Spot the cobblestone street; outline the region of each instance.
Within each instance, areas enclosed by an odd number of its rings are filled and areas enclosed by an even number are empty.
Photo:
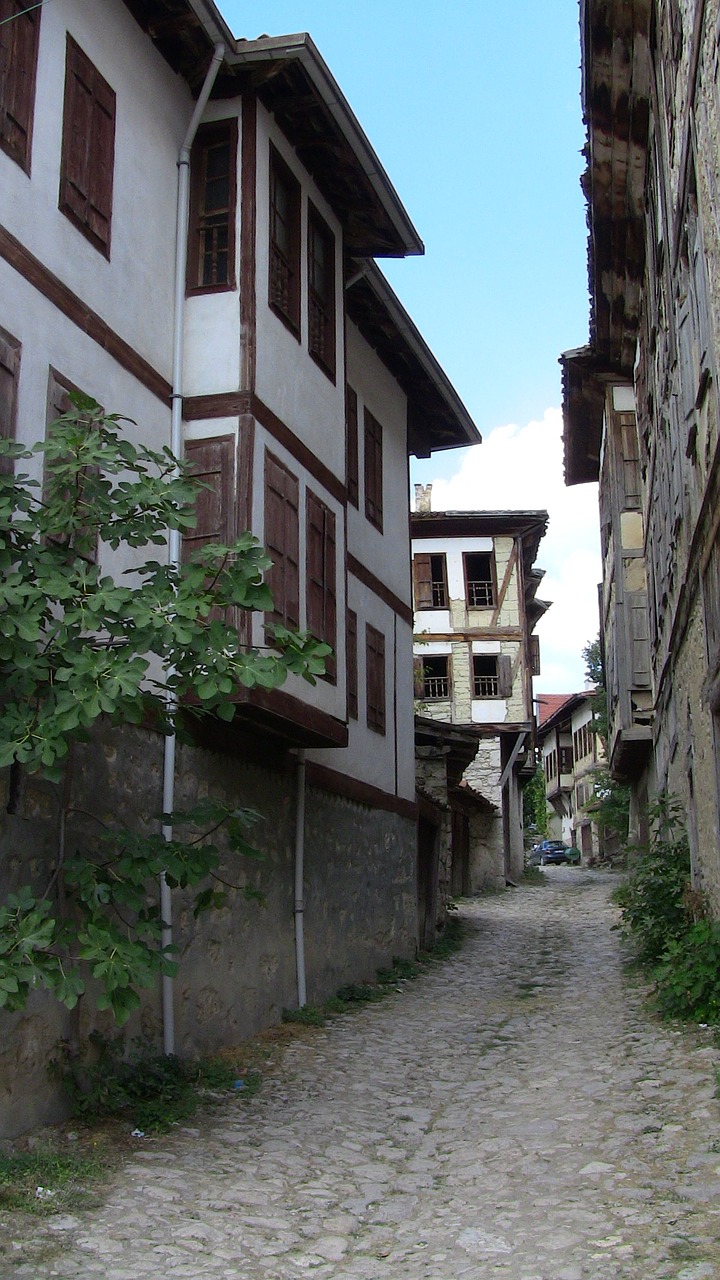
[[[543,886],[525,887],[464,906],[470,936],[462,952],[379,1005],[367,1007],[288,1047],[282,1066],[249,1106],[231,1103],[198,1128],[139,1144],[104,1207],[86,1218],[48,1218],[41,1229],[58,1244],[41,1271],[20,1260],[13,1276],[70,1280],[295,1280],[303,1276],[349,1280],[661,1280],[720,1278],[720,1105],[714,1097],[718,1053],[708,1030],[679,1031],[653,1022],[643,1007],[642,992],[622,971],[609,874],[550,867]]]

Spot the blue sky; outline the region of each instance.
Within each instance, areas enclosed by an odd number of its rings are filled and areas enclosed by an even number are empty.
[[[550,509],[550,531],[540,548],[539,563],[548,569],[542,593],[555,602],[539,628],[544,667],[536,688],[557,693],[583,687],[581,647],[597,633],[596,585],[599,575],[595,486],[563,490],[559,444],[561,392],[558,354],[587,340],[588,321],[585,209],[579,186],[584,138],[580,106],[578,7],[574,0],[517,0],[512,6],[491,0],[373,0],[347,5],[338,0],[267,0],[260,6],[220,0],[220,8],[236,36],[251,37],[309,31],[363,126],[424,241],[425,257],[379,263],[477,422],[486,443],[475,450],[442,454],[413,467],[413,480],[433,483],[433,507],[526,507]]]

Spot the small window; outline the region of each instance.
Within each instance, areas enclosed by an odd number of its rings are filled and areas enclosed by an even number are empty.
[[[308,490],[306,502],[307,510],[307,598],[306,602],[307,628],[316,638],[328,644],[335,650],[337,646],[336,595],[336,524],[335,515],[315,494]],[[336,680],[337,669],[334,651],[325,661],[325,678],[333,684]]]
[[[2,328],[0,328],[0,438],[6,440],[14,440],[16,431],[17,399],[17,392],[19,375],[21,347],[20,343]],[[9,458],[0,456],[0,474],[13,475],[13,461]]]
[[[187,292],[220,291],[235,288],[235,232],[236,210],[237,126],[236,120],[227,120],[200,127],[194,144],[191,161],[191,196],[189,222]]]
[[[494,562],[493,553],[466,553],[464,558],[467,600],[468,608],[485,608],[494,607],[496,600]]]
[[[421,554],[413,557],[413,576],[415,599],[416,609],[447,608],[449,600],[447,582],[447,567],[445,554]]]
[[[310,355],[332,379],[335,375],[335,238],[327,225],[314,207],[310,204],[308,216],[308,342]]]
[[[28,173],[30,173],[32,130],[34,110],[37,60],[41,11],[39,7],[32,7],[24,0],[0,0],[0,147]]]
[[[447,700],[450,696],[450,690],[449,655],[433,655],[423,658],[423,697],[428,700]]]
[[[568,746],[561,746],[559,749],[559,768],[560,774],[572,774],[573,770],[573,755],[572,748]]]
[[[378,733],[384,735],[386,731],[385,653],[385,635],[370,624],[366,624],[366,681],[367,703],[367,723],[369,728]]]
[[[298,338],[300,331],[300,220],[301,200],[300,185],[278,153],[271,147],[270,156],[269,305]]]
[[[109,258],[110,249],[115,127],[115,93],[72,38],[67,36],[67,51],[59,207],[100,252]]]
[[[473,655],[473,697],[478,698],[498,698],[500,694],[500,682],[498,657],[491,655]]]
[[[273,564],[266,578],[275,602],[270,619],[290,628],[298,628],[299,621],[299,487],[297,478],[270,454],[266,454],[265,471],[265,545]]]
[[[365,513],[368,520],[382,533],[383,527],[383,439],[382,426],[370,411],[365,407],[364,414],[364,470],[365,492]]]
[[[350,719],[358,720],[358,649],[357,612],[347,609],[347,689],[348,715]]]
[[[357,508],[359,503],[358,403],[356,391],[347,384],[346,389],[346,469],[348,501]]]

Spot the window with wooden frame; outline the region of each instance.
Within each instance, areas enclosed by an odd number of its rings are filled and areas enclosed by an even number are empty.
[[[472,658],[473,670],[473,698],[508,698],[512,691],[512,663],[509,655],[496,655],[474,654]]]
[[[337,677],[336,653],[337,642],[336,559],[336,515],[308,488],[306,499],[307,584],[306,591],[306,628],[318,639],[330,645],[334,653],[325,659],[325,679],[335,684]]]
[[[359,715],[358,698],[358,626],[357,613],[348,608],[346,632],[347,694],[348,715],[350,719],[357,720]]]
[[[310,355],[333,381],[335,377],[335,324],[336,320],[335,281],[335,237],[323,218],[310,203],[308,209],[308,347]]]
[[[109,259],[110,254],[116,102],[114,92],[69,34],[67,46],[59,207],[95,247]]]
[[[235,288],[235,228],[236,220],[238,127],[235,118],[200,126],[194,143],[191,158],[191,186],[188,239],[187,290],[190,294],[229,290]]]
[[[366,685],[367,707],[367,724],[370,729],[384,735],[386,731],[386,692],[385,669],[385,637],[381,632],[370,624],[366,624]]]
[[[474,553],[465,553],[463,557],[466,587],[466,600],[469,608],[493,608],[497,599],[497,592],[494,554],[490,552],[476,552]]]
[[[422,659],[423,669],[423,698],[429,701],[436,700],[448,700],[450,696],[450,670],[451,660],[449,655],[429,655]]]
[[[346,477],[348,501],[358,509],[359,503],[359,451],[358,428],[358,401],[357,394],[351,386],[346,385]]]
[[[270,201],[269,254],[269,306],[299,339],[300,332],[300,253],[301,191],[300,184],[272,145],[270,151],[269,197]]]
[[[449,601],[447,581],[447,562],[445,553],[436,554],[418,554],[413,557],[413,582],[415,605],[416,609],[428,609],[447,608]]]
[[[31,147],[35,97],[37,58],[41,12],[39,7],[32,8],[23,0],[0,0],[0,147],[29,174],[31,165]]]
[[[368,520],[382,533],[383,529],[383,437],[382,426],[370,411],[365,407],[364,412],[364,472],[365,494],[365,513]]]
[[[271,620],[289,628],[298,628],[299,622],[299,480],[273,455],[265,453],[265,546],[273,563],[266,579],[273,596],[274,607],[270,615]]]
[[[66,414],[76,411],[70,397],[71,393],[82,394],[77,386],[51,367],[49,371],[46,422],[47,427]],[[96,563],[98,558],[98,537],[96,529],[91,531],[90,527],[80,525],[74,530],[79,554],[91,562]],[[85,481],[99,472],[96,467],[84,467],[78,476],[78,485],[74,494],[67,493],[68,503],[72,498],[72,506],[75,511],[79,505],[88,502],[85,492]],[[75,549],[75,541],[71,545],[70,535],[59,532],[51,541]],[[43,477],[43,490],[46,485],[46,476]]]
[[[573,773],[573,751],[571,746],[564,745],[559,747],[559,771],[560,775],[569,775]]]
[[[16,432],[17,402],[17,394],[20,364],[21,343],[0,327],[0,439],[14,440]],[[13,475],[13,459],[0,456],[0,474]]]

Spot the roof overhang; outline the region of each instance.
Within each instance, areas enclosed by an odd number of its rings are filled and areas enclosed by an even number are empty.
[[[648,48],[652,0],[581,0],[580,19],[582,54],[582,103],[587,132],[586,154],[588,165],[581,182],[588,204],[588,266],[590,301],[590,345],[563,355],[565,476],[568,485],[597,480],[602,429],[602,380],[632,381],[639,327],[645,252],[644,229],[644,196],[650,109],[650,60]]]
[[[128,8],[174,70],[186,79],[194,93],[198,91],[215,44],[222,41],[226,53],[212,93],[214,99],[254,92],[272,114],[342,224],[346,250],[359,256],[404,256],[424,253],[424,245],[367,137],[319,51],[307,33],[251,40],[235,39],[211,0],[124,0]]]
[[[546,531],[549,519],[548,512],[543,510],[480,511],[412,512],[410,518],[411,539],[440,538],[513,536],[521,539],[525,582],[532,599],[541,579],[533,569],[540,542]]]
[[[360,262],[354,261],[350,266],[351,273],[346,285],[347,313],[365,339],[376,351],[407,395],[408,435],[408,451],[419,457],[428,457],[433,451],[480,444],[482,437],[450,381],[385,277],[373,261]]]

